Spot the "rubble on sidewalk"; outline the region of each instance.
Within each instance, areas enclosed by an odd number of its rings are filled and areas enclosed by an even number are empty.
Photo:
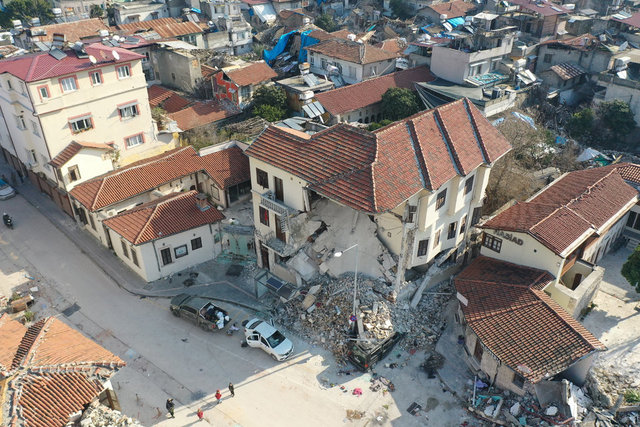
[[[118,427],[123,426],[142,427],[142,424],[135,419],[127,416],[116,410],[110,408],[96,401],[95,401],[86,409],[77,425],[81,427]]]
[[[431,348],[436,342],[445,326],[442,311],[453,294],[452,288],[446,281],[429,290],[434,292],[425,295],[416,309],[411,309],[408,303],[393,304],[388,300],[393,300],[393,288],[381,282],[358,277],[358,287],[357,298],[362,328],[360,339],[375,341],[385,340],[396,332],[405,333],[408,338],[401,340],[398,345],[405,349],[420,349]],[[314,345],[319,345],[332,351],[339,363],[345,363],[349,333],[349,318],[353,311],[353,295],[354,279],[352,275],[346,274],[337,279],[323,278],[312,287],[301,291],[299,296],[278,308],[275,317],[276,322],[286,325]],[[311,288],[315,293],[308,292]]]

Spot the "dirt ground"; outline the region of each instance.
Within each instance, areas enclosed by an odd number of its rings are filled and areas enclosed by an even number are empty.
[[[594,300],[595,306],[583,321],[585,327],[607,346],[607,350],[599,355],[591,371],[592,380],[591,384],[596,386],[603,395],[599,395],[592,390],[593,397],[600,400],[603,405],[609,406],[614,403],[619,394],[630,388],[640,389],[640,295],[628,283],[620,273],[622,266],[630,254],[632,250],[625,248],[614,253],[608,254],[599,264],[606,269],[600,291]]]

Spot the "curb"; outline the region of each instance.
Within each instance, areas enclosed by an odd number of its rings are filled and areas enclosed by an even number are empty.
[[[52,218],[29,197],[23,192],[19,193],[16,189],[16,194],[20,194],[24,199],[39,212],[57,229],[63,234],[85,255],[107,276],[121,289],[132,295],[145,297],[158,298],[171,298],[182,292],[178,292],[172,295],[162,295],[147,291],[141,290],[139,291],[131,289],[123,284],[120,279],[116,278],[114,274],[110,273],[106,267],[102,263],[97,261],[94,256],[85,250],[72,233],[61,223],[57,219]],[[206,297],[216,301],[239,306],[257,313],[263,310],[243,303],[222,298],[212,297]]]

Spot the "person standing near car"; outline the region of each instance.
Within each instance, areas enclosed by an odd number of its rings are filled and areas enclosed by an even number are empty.
[[[168,398],[166,402],[166,408],[171,418],[175,418],[174,413],[175,403],[174,405],[173,398]]]

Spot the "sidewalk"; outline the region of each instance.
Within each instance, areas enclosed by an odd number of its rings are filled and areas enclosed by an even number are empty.
[[[189,272],[179,273],[171,277],[153,282],[147,283],[132,271],[123,263],[107,248],[86,232],[71,218],[59,208],[55,204],[48,196],[40,192],[27,178],[21,184],[19,178],[15,190],[23,197],[65,235],[121,288],[134,295],[149,297],[171,297],[181,293],[197,294],[215,299],[222,302],[234,304],[253,311],[266,311],[267,306],[254,297],[249,288],[248,281],[226,276],[226,268],[217,266],[214,262],[206,263],[208,268],[218,272],[217,274],[205,274],[191,286],[184,286],[184,279],[189,278]],[[0,164],[0,172],[9,177],[12,170],[3,160]],[[20,228],[20,219],[18,215],[13,214],[16,226]],[[191,269],[200,269],[200,265]]]

